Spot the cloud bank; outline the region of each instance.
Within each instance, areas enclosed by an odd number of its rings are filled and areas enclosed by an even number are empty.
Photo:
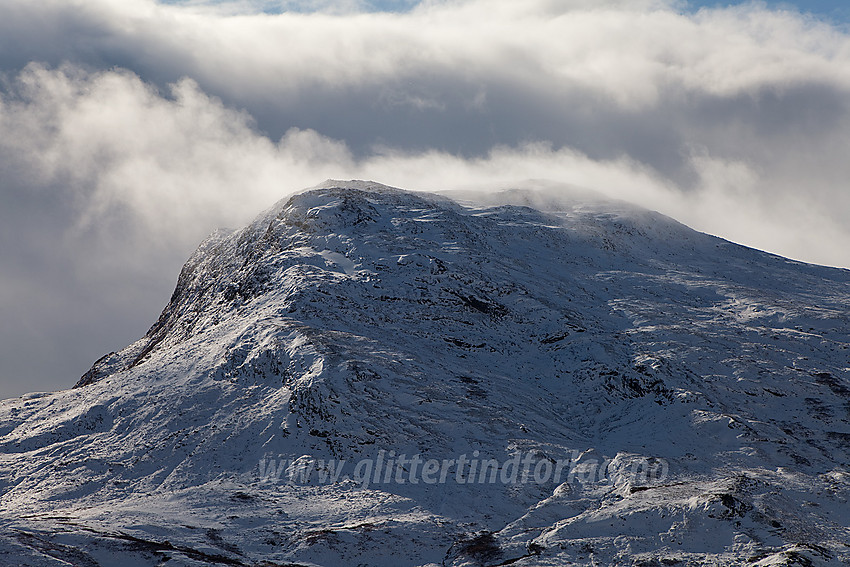
[[[367,178],[410,189],[503,188],[542,178],[588,188],[664,212],[698,229],[797,259],[850,267],[850,190],[850,38],[845,31],[794,12],[770,10],[759,4],[685,14],[682,3],[658,1],[428,1],[400,13],[364,12],[362,4],[281,3],[295,11],[267,15],[265,3],[165,5],[148,0],[5,0],[0,26],[0,180],[2,184],[0,312],[7,323],[0,332],[0,380],[15,394],[44,377],[69,386],[102,351],[120,347],[141,335],[168,297],[179,266],[201,238],[218,226],[237,226],[288,193],[330,178]]]

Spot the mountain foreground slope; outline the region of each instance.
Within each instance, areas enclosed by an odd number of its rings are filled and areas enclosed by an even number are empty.
[[[543,202],[527,192],[502,193],[494,206],[460,204],[445,197],[407,192],[368,182],[329,182],[277,204],[242,230],[212,234],[185,264],[170,302],[143,339],[97,361],[72,390],[2,401],[0,411],[0,564],[40,566],[177,565],[843,565],[850,559],[850,272],[794,262],[699,233],[661,215],[618,203],[566,198]]]

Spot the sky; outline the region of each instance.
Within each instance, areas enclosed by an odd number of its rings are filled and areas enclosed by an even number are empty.
[[[239,227],[284,196],[329,179],[369,179],[412,190],[502,189],[541,179],[586,188],[663,212],[701,231],[803,261],[850,268],[850,44],[848,7],[838,2],[689,2],[670,0],[242,0],[231,2],[124,0],[2,0],[0,18],[0,398],[71,387],[98,357],[140,339],[168,301],[182,263],[205,236],[218,227]]]

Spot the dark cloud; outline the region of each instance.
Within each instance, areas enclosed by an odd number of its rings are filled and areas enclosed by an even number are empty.
[[[331,15],[322,3],[285,3],[296,11],[272,16],[269,2],[156,4],[151,0],[5,1],[0,26],[0,189],[2,196],[0,307],[3,316],[0,396],[71,384],[93,359],[141,334],[167,299],[180,263],[203,236],[218,226],[238,226],[287,193],[329,178],[369,178],[410,189],[501,188],[534,177],[590,188],[665,212],[699,229],[798,259],[850,266],[850,231],[847,227],[850,140],[850,39],[841,30],[797,14],[750,7],[682,14],[673,1],[504,1],[427,2],[402,13],[359,13],[367,4],[353,2]]]
[[[153,312],[168,298],[170,284],[163,276],[149,273],[154,265],[173,273],[180,265],[178,258],[135,266],[131,257],[103,262],[97,259],[109,251],[103,239],[93,234],[74,234],[74,203],[65,187],[55,184],[33,183],[31,172],[3,156],[0,160],[3,205],[0,209],[0,254],[0,321],[0,393],[10,396],[32,391],[69,386],[68,380],[85,371],[91,364],[94,349],[117,349],[133,341],[144,332]],[[113,256],[131,251],[112,250]]]

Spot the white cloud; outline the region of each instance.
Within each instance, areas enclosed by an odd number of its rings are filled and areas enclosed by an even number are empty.
[[[696,227],[746,243],[794,256],[835,264],[846,263],[848,235],[842,222],[847,196],[827,183],[817,185],[830,171],[789,171],[789,167],[762,161],[712,156],[706,147],[691,147],[682,159],[697,175],[692,191],[682,191],[657,168],[626,155],[608,159],[593,158],[573,148],[538,141],[496,146],[482,156],[469,158],[439,150],[410,151],[374,146],[371,154],[357,158],[344,141],[334,140],[310,129],[290,128],[277,143],[258,133],[249,114],[228,108],[219,100],[202,92],[194,81],[186,78],[162,93],[127,71],[84,72],[68,67],[56,71],[32,64],[17,78],[17,96],[3,106],[0,116],[4,150],[28,162],[42,184],[72,190],[79,216],[74,229],[100,231],[113,246],[117,230],[124,245],[192,245],[214,226],[241,224],[282,195],[326,178],[370,178],[413,189],[501,186],[532,178],[547,178],[626,199],[666,212]],[[807,160],[824,161],[805,154],[791,158],[794,170]],[[833,149],[836,170],[845,167],[837,149]],[[772,144],[788,156],[781,139]],[[776,165],[784,180],[765,167]],[[804,192],[789,182],[808,183]]]

